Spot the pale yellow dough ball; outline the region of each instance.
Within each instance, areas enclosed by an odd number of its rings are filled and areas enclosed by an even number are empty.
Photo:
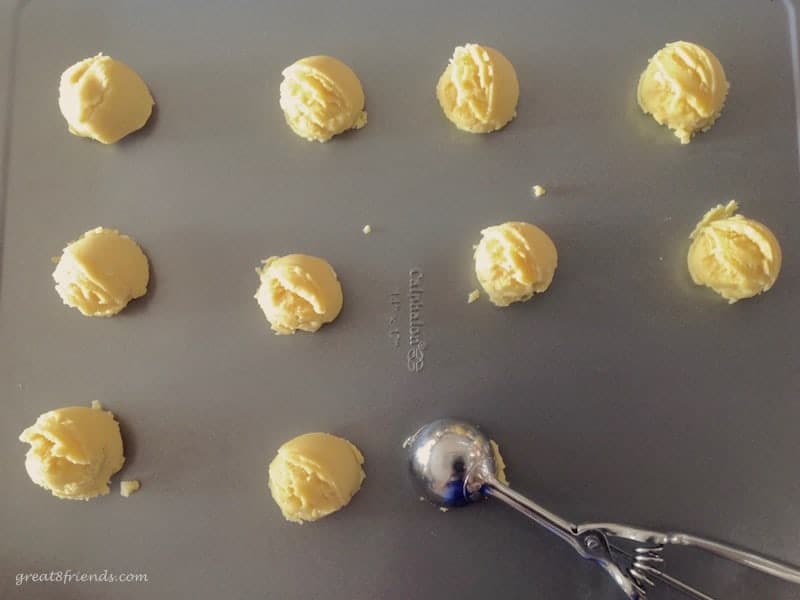
[[[85,233],[81,238],[67,246],[59,259],[53,275],[56,284],[55,289],[66,305],[76,308],[84,315],[108,317],[119,313],[131,300],[146,295],[149,278],[149,266],[147,258],[134,240],[116,230],[99,227]]]
[[[306,521],[315,521],[339,510],[346,505],[360,488],[365,477],[362,467],[364,459],[360,451],[348,440],[325,433],[308,433],[294,438],[281,446],[269,467],[268,486],[272,496],[287,520],[299,523]]]
[[[303,58],[283,70],[282,74],[284,78],[280,86],[280,105],[284,113],[287,124],[297,135],[310,141],[324,142],[347,130],[363,128],[367,121],[367,114],[364,110],[365,97],[361,83],[351,68],[337,59],[329,56],[320,55]]]
[[[477,278],[492,303],[501,308],[515,302],[528,301],[534,294],[546,291],[552,282],[556,270],[558,257],[556,248],[552,240],[543,230],[532,224],[523,222],[509,222],[490,227],[481,231],[482,237],[474,252],[475,270]]]
[[[436,90],[437,97],[446,117],[460,129],[471,133],[488,133],[501,129],[515,117],[519,94],[519,85],[515,69],[509,60],[500,52],[493,48],[476,44],[455,47],[454,53],[438,82]]]
[[[109,493],[110,479],[124,464],[123,446],[119,425],[110,411],[104,411],[96,401],[92,407],[69,407],[53,410],[40,415],[34,424],[23,431],[19,438],[23,442],[31,444],[26,456],[25,466],[31,480],[60,498],[86,500]]]
[[[70,67],[62,74],[59,89],[59,107],[68,125],[69,131],[77,136],[91,138],[105,144],[111,144],[144,126],[151,114],[154,102],[146,84],[138,74],[125,64],[110,57],[99,54],[94,57],[85,59]]]
[[[651,114],[656,122],[673,130],[683,144],[689,143],[693,135],[699,131],[707,131],[721,114],[730,86],[721,63],[711,51],[699,45],[682,41],[667,44],[651,58],[639,81],[637,95],[639,104],[644,114]]]
[[[780,244],[770,229],[758,221],[734,214],[738,208],[737,202],[732,200],[726,205],[719,205],[707,212],[690,235],[691,242],[687,259],[689,272],[695,284],[711,288],[732,304],[739,300],[749,298],[767,291],[773,286],[780,272],[782,257]]]
[[[336,319],[342,307],[343,299],[342,289],[335,271],[328,262],[321,258],[299,254],[292,254],[281,257],[271,257],[263,261],[262,267],[255,269],[260,277],[260,284],[255,297],[270,324],[273,331],[277,334],[293,334],[298,330],[315,333],[324,323],[329,323]]]

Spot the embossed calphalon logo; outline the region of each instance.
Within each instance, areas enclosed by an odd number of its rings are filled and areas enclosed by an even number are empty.
[[[416,373],[421,372],[424,367],[426,344],[424,338],[424,324],[423,315],[424,300],[423,273],[420,268],[412,268],[409,272],[408,295],[409,335],[408,340],[407,363],[408,371]]]

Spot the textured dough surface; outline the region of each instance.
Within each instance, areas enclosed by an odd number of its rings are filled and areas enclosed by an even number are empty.
[[[98,55],[81,61],[70,67],[62,74],[59,87],[59,107],[68,125],[69,131],[77,136],[91,138],[104,144],[112,144],[144,126],[150,117],[154,101],[146,84],[136,72],[125,64],[108,56]]]
[[[691,243],[687,258],[688,268],[694,283],[711,288],[731,303],[763,293],[771,289],[778,277],[782,261],[781,246],[772,231],[760,222],[735,214],[738,209],[736,201],[732,200],[726,205],[718,205],[707,212],[690,235]]]
[[[81,238],[65,247],[53,273],[56,284],[55,289],[66,305],[76,308],[85,316],[113,316],[125,308],[130,301],[146,294],[149,280],[149,262],[136,241],[116,230],[99,227],[82,234]]]
[[[683,41],[668,44],[651,58],[639,81],[637,95],[640,107],[645,114],[651,114],[658,123],[672,129],[683,144],[688,144],[695,132],[708,130],[721,114],[730,86],[721,63],[711,51],[701,46]]]
[[[123,446],[119,425],[110,411],[103,410],[97,402],[91,407],[67,407],[53,410],[40,415],[34,424],[23,431],[18,439],[31,445],[26,455],[25,467],[31,480],[60,498],[86,500],[109,493],[110,477],[122,468],[124,461]]]
[[[290,440],[281,446],[270,465],[268,486],[272,496],[287,520],[294,522],[315,521],[339,510],[346,505],[360,488],[365,477],[362,467],[364,459],[360,451],[348,440],[326,433],[317,432],[304,434]]]
[[[519,94],[519,85],[515,69],[509,60],[500,52],[493,48],[476,44],[468,44],[454,48],[454,53],[438,82],[436,90],[438,100],[446,117],[460,129],[474,133],[488,133],[502,128],[515,117]]]
[[[479,282],[493,304],[500,307],[505,307],[512,303],[529,300],[534,294],[546,291],[550,285],[554,276],[558,259],[556,247],[548,235],[537,226],[523,222],[508,222],[481,230],[482,237],[474,252],[475,270]]]
[[[328,262],[321,258],[299,254],[291,254],[281,257],[271,257],[263,261],[262,267],[256,269],[260,279],[260,284],[255,297],[270,324],[273,331],[277,334],[293,334],[298,330],[315,333],[324,323],[329,323],[336,319],[342,307],[343,299],[342,289],[335,271]]]
[[[361,83],[351,68],[337,59],[329,56],[320,55],[302,58],[283,70],[282,74],[284,78],[280,86],[280,102],[287,124],[297,135],[310,141],[324,142],[347,130],[363,128],[367,121],[367,114],[364,110],[365,97]]]

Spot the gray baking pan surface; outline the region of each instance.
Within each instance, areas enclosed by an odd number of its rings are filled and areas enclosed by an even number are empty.
[[[789,14],[781,1],[518,0],[449,2],[346,0],[342,2],[32,0],[21,7],[2,1],[2,93],[11,101],[3,133],[3,223],[0,304],[0,474],[0,598],[149,598],[401,599],[416,598],[618,599],[621,595],[606,575],[554,538],[494,501],[445,514],[418,500],[407,481],[402,439],[429,419],[454,414],[481,424],[501,445],[512,484],[548,507],[576,521],[609,520],[694,531],[799,563],[800,347],[800,250],[796,124]],[[19,433],[43,411],[95,399],[114,411],[122,425],[128,458],[111,495],[85,503],[57,500],[28,480]],[[784,247],[784,272],[769,294],[731,306],[690,282],[684,264],[689,232],[706,209],[730,199],[773,229]],[[346,510],[313,525],[285,523],[266,490],[266,466],[280,444],[294,435],[318,429],[348,437],[366,454],[367,483]],[[693,40],[715,50],[733,83],[725,112],[714,128],[685,147],[637,109],[633,90],[648,58],[666,41]],[[151,292],[114,319],[88,319],[63,305],[53,290],[51,257],[83,232],[98,225],[116,227],[138,239],[152,262]],[[69,135],[56,103],[58,78],[66,66],[101,51],[123,60],[144,76],[158,103],[146,129],[110,148]],[[277,100],[281,69],[301,56],[329,53],[352,65],[365,86],[369,124],[324,145],[302,141],[286,127]],[[474,286],[471,253],[482,227],[508,220],[532,220],[552,235],[561,256],[556,278],[547,294],[503,310],[465,299]],[[455,45],[472,41],[497,46],[514,62],[522,85],[518,116],[505,130],[486,137],[461,133],[442,117],[433,88]],[[314,335],[272,336],[254,299],[259,259],[288,251],[321,255],[335,265],[345,289],[345,308],[337,321]],[[788,600],[800,597],[799,589],[695,554],[668,553],[669,570],[719,598]],[[27,583],[17,586],[18,574],[68,570],[85,573],[144,573],[147,583]],[[422,329],[409,339],[409,287],[418,284]],[[120,477],[141,479],[142,491],[126,500],[116,492]],[[408,362],[409,342],[424,344],[421,358]],[[543,199],[529,196],[533,183],[549,188]],[[661,587],[651,593],[656,600],[678,597]]]

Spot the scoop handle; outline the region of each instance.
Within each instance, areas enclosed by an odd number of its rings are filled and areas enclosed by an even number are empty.
[[[499,500],[523,514],[572,546],[580,556],[592,560],[604,569],[614,581],[618,584],[629,600],[645,600],[645,593],[612,559],[605,534],[599,530],[586,530],[578,532],[576,525],[562,518],[495,479],[488,479],[481,488],[482,493]]]
[[[714,555],[792,583],[800,584],[800,570],[796,567],[770,559],[764,556],[705,538],[681,532],[664,533],[616,523],[591,523],[578,526],[577,530],[582,531],[592,529],[599,529],[609,535],[643,543],[663,546],[668,544],[694,547]]]
[[[496,498],[526,516],[552,533],[558,536],[571,545],[576,546],[576,525],[562,518],[541,506],[532,500],[515,491],[508,486],[492,478],[485,481],[481,489],[483,494]]]
[[[729,545],[693,535],[682,533],[669,533],[667,537],[667,543],[694,547],[739,564],[795,584],[800,584],[800,571],[796,568],[767,558],[761,555],[751,552],[738,549]]]

